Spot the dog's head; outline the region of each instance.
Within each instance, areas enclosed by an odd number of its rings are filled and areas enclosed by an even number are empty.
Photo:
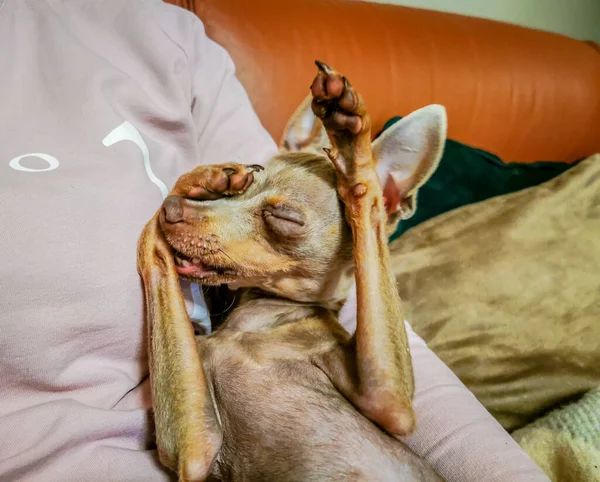
[[[254,173],[254,181],[243,194],[209,201],[181,200],[186,212],[182,222],[167,223],[164,216],[160,217],[161,227],[169,243],[180,258],[179,263],[196,265],[194,270],[179,267],[180,274],[205,285],[227,284],[232,288],[249,287],[258,288],[290,299],[341,306],[352,283],[352,236],[336,191],[336,172],[331,162],[321,151],[329,143],[320,122],[312,113],[309,102],[305,102],[289,122],[279,153],[266,164],[264,171]],[[389,218],[388,228],[391,235],[400,219],[410,217],[415,210],[418,190],[436,169],[443,150],[446,133],[446,111],[440,106],[428,106],[407,116],[383,133],[372,145],[384,191]]]

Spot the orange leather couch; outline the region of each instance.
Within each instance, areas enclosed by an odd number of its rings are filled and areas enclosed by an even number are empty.
[[[600,151],[600,52],[596,45],[553,34],[482,19],[418,9],[348,0],[170,0],[195,12],[204,23],[208,35],[228,50],[236,65],[238,76],[247,90],[260,119],[275,139],[279,140],[286,121],[308,92],[309,85],[315,73],[314,60],[320,58],[345,73],[364,96],[378,130],[391,116],[402,115],[430,103],[446,105],[449,119],[449,137],[496,154],[506,161],[523,162],[546,160],[570,162]]]

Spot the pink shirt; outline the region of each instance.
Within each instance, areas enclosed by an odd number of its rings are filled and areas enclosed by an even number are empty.
[[[207,38],[199,20],[189,13],[156,0],[0,0],[0,481],[101,481],[162,481],[172,477],[156,463],[151,423],[140,281],[135,267],[137,238],[145,222],[151,217],[178,176],[200,163],[263,162],[276,152],[275,144],[262,127],[234,73],[234,66],[225,51]],[[548,480],[415,334],[411,335],[417,372],[419,429],[409,444],[426,456],[449,480]],[[205,316],[197,296],[195,309],[189,285],[183,286],[195,318]]]

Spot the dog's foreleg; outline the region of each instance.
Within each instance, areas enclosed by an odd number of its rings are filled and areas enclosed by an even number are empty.
[[[361,98],[345,78],[322,63],[318,63],[319,72],[312,86],[314,113],[323,120],[333,147],[326,152],[338,170],[338,193],[346,208],[346,215],[352,230],[357,298],[357,327],[344,361],[329,356],[326,370],[336,386],[357,406],[362,413],[393,435],[406,435],[413,430],[415,421],[412,406],[414,383],[411,359],[400,300],[389,264],[389,253],[386,232],[387,215],[382,190],[371,149],[370,120]],[[345,370],[340,368],[340,363],[345,365]],[[347,359],[355,356],[354,362]]]

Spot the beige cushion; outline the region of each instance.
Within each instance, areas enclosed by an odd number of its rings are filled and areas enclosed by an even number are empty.
[[[539,186],[458,209],[419,225],[392,243],[392,262],[401,294],[405,302],[408,319],[416,331],[508,430],[517,428],[536,418],[552,406],[600,384],[600,154],[582,162],[557,178]]]

